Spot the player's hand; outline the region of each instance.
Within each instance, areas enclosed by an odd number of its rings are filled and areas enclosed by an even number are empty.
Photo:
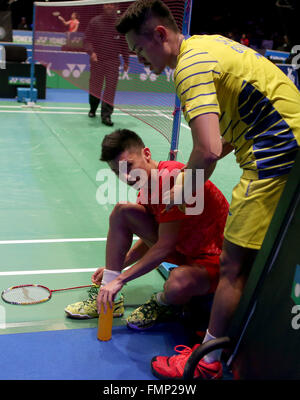
[[[90,61],[92,62],[96,62],[94,63],[98,62],[97,54],[94,52],[93,52],[90,57]]]
[[[112,281],[106,285],[100,288],[97,298],[97,309],[99,314],[101,309],[101,304],[103,304],[104,310],[105,314],[107,310],[107,301],[109,304],[111,308],[113,305],[113,301],[117,293],[121,290],[124,285],[123,284],[119,278],[117,278]]]
[[[105,268],[103,267],[99,268],[93,273],[93,274],[91,279],[93,283],[100,286],[102,280],[103,274]]]

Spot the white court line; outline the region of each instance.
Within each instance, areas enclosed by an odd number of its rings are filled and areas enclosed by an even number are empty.
[[[58,243],[79,242],[102,242],[107,240],[107,238],[66,238],[64,239],[35,239],[15,240],[0,240],[0,245],[15,244],[32,244],[51,243]],[[139,238],[135,236],[134,235],[133,240],[138,240]]]
[[[46,111],[28,110],[0,110],[0,113],[19,113],[38,114],[52,114],[59,115],[57,114],[68,115],[66,114],[75,115],[86,115],[86,113],[85,112],[81,112],[63,111],[62,112],[56,111]],[[156,114],[150,113],[129,113],[131,114],[123,113],[115,113],[112,115],[117,116],[129,116],[127,115],[136,116],[150,116],[152,117]],[[161,115],[165,117],[167,116]]]
[[[90,109],[86,107],[71,107],[51,106],[39,106],[39,109],[47,109],[52,110],[50,109],[65,110],[84,110],[88,111]],[[0,105],[0,109],[11,109],[9,108],[16,109],[24,109],[24,106],[20,105],[20,106]],[[131,112],[133,111],[138,112],[140,111],[132,108],[125,108],[121,106],[115,106],[117,112],[120,108],[121,111],[126,111]],[[144,111],[151,112],[157,112],[158,110],[156,109],[144,109],[146,110],[141,110],[140,112]],[[158,111],[162,113],[170,113],[170,110],[166,109],[164,110],[160,110]]]
[[[105,241],[108,239],[104,238],[71,238],[69,239],[36,239],[16,240],[2,240],[0,241],[0,245],[15,244],[31,244],[50,243],[56,243],[77,242],[90,242]]]
[[[15,271],[6,271],[0,272],[0,276],[10,276],[25,275],[29,275],[50,274],[55,274],[70,273],[89,272],[93,272],[95,271],[99,268],[97,267],[93,268],[87,268],[67,269],[53,269],[33,270],[29,270],[23,271],[25,270]],[[130,266],[125,268],[124,267],[123,271],[130,269],[131,268]]]
[[[23,271],[25,270],[17,271],[6,271],[0,272],[0,276],[4,276],[27,275],[50,274],[72,273],[87,272],[93,272],[98,268],[82,268],[78,269],[57,269],[31,270]],[[0,244],[30,244],[49,243],[53,243],[76,242],[87,242],[104,241],[108,240],[105,238],[77,238],[73,239],[51,239],[29,240],[16,240],[0,241]],[[132,240],[138,240],[138,237],[134,236]]]
[[[86,113],[87,112],[83,112],[61,111],[49,111],[27,110],[20,110],[22,109],[14,110],[1,110],[0,108],[0,113],[18,113],[39,114],[52,114],[59,115],[57,114],[68,115],[85,115]],[[131,112],[127,113],[122,113],[116,112],[112,115],[116,116],[132,116],[136,117],[143,116],[147,116],[152,117],[156,115],[172,120],[171,116],[165,115],[161,111],[153,110],[153,113],[144,113],[146,112],[140,113],[141,112],[135,113]],[[181,126],[186,129],[190,130],[189,126],[186,125],[181,122]]]
[[[27,275],[31,275],[50,274],[54,274],[73,273],[88,272],[92,272],[96,271],[99,267],[93,267],[95,268],[91,268],[63,269],[53,269],[33,270],[28,270],[10,271],[6,271],[0,272],[0,276],[15,276],[22,275],[20,276]],[[131,267],[127,267],[122,270],[124,271],[130,268]]]
[[[96,271],[97,267],[93,268],[89,268],[71,269],[55,269],[35,270],[29,270],[23,271],[25,270],[15,271],[10,271],[0,272],[0,276],[6,276],[29,275],[50,274],[74,273],[85,272],[92,272]]]
[[[171,116],[164,115],[160,112],[162,111],[156,110],[154,110],[154,111],[157,115],[162,116],[172,121],[173,121],[173,118],[169,117]],[[181,127],[185,128],[190,130],[189,126],[185,124],[182,122],[181,121],[180,126],[183,126]]]

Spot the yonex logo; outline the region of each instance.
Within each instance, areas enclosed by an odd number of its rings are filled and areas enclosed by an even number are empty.
[[[119,80],[131,80],[131,79],[129,75],[129,70],[125,71],[123,65],[120,65],[119,68]]]
[[[8,80],[8,84],[11,85],[30,85],[31,81],[31,78],[29,77],[19,77],[9,76]],[[36,81],[34,77],[34,81],[33,82],[35,86]]]
[[[294,69],[291,67],[287,69],[287,75],[295,85],[296,82],[296,78],[293,72],[294,72]]]
[[[49,63],[43,62],[44,65],[46,65],[46,72],[49,77],[52,77],[56,74],[52,73],[51,69],[52,65],[52,62]]]
[[[66,64],[66,68],[62,72],[63,77],[67,78],[71,76],[71,74],[74,78],[78,78],[80,77],[82,72],[85,70],[86,66],[86,64]]]
[[[157,77],[157,75],[151,72],[150,68],[148,67],[144,67],[145,72],[140,74],[140,79],[143,81],[147,81],[145,80],[150,79],[150,81],[156,81]]]
[[[144,67],[144,72],[140,74],[140,79],[143,81],[149,80],[153,82],[157,80],[158,76],[154,73],[152,73],[149,67]],[[166,67],[164,71],[165,73],[167,82],[174,81],[174,70],[168,67]]]
[[[174,81],[174,74],[175,70],[168,67],[166,67],[164,71],[166,75],[168,83],[169,82],[172,81],[170,80]]]

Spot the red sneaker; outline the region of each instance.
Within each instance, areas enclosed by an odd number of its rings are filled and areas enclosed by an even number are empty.
[[[164,356],[157,356],[152,359],[151,364],[152,372],[157,378],[162,379],[182,379],[185,365],[191,354],[201,344],[197,344],[192,348],[183,345],[179,345],[174,348],[179,354],[170,357]],[[208,363],[201,359],[198,364],[194,374],[194,379],[205,380],[218,379],[222,378],[222,366],[221,362],[217,361],[212,363]],[[178,350],[179,346],[183,348],[183,350]]]

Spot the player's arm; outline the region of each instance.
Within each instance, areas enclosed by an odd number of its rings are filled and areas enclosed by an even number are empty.
[[[206,181],[211,175],[215,167],[216,163],[220,158],[223,149],[220,131],[218,114],[214,113],[209,113],[198,116],[190,121],[190,127],[192,132],[193,146],[186,168],[195,171],[198,169],[204,169],[204,180]]]
[[[139,239],[131,248],[127,253],[126,257],[124,262],[123,269],[131,265],[139,260],[148,252],[149,248],[149,246],[141,239]]]
[[[99,311],[102,303],[106,303],[107,301],[112,305],[113,300],[115,295],[121,290],[125,283],[137,278],[149,272],[158,266],[168,255],[174,251],[177,241],[178,234],[180,226],[180,221],[161,223],[159,227],[159,236],[158,240],[147,252],[144,257],[129,269],[122,273],[118,277],[100,289],[97,299],[97,307]]]
[[[94,35],[93,37],[94,29],[94,24],[93,20],[91,21],[90,21],[86,29],[84,36],[84,48],[85,50],[89,55],[91,58],[94,53],[93,42]]]
[[[129,49],[125,38],[122,34],[119,40],[120,40],[120,52],[122,56],[124,63],[124,70],[127,71],[128,71],[129,65]]]
[[[191,120],[189,124],[192,132],[193,146],[188,162],[184,168],[192,171],[192,174],[185,175],[185,187],[192,188],[192,192],[195,193],[200,188],[197,187],[196,170],[204,170],[204,181],[208,180],[212,174],[218,161],[222,155],[223,147],[220,131],[218,114],[211,112],[196,117]],[[185,199],[183,184],[178,184],[176,179],[176,183],[169,193],[167,193],[163,198],[167,205],[165,211],[169,211],[173,206],[177,198],[181,198]]]
[[[175,249],[177,241],[181,222],[179,221],[174,221],[170,222],[161,223],[159,226],[158,240],[135,265],[130,268],[120,275],[117,279],[121,279],[122,285],[147,273],[156,268],[159,264],[165,260],[167,256],[171,254]]]
[[[100,311],[102,302],[104,304],[108,301],[111,306],[115,296],[122,288],[124,284],[149,272],[158,266],[167,256],[173,252],[176,246],[180,225],[180,221],[161,223],[159,226],[159,236],[158,240],[147,252],[144,257],[129,269],[122,273],[118,277],[100,289],[97,299],[97,307]]]
[[[145,243],[142,239],[139,239],[132,247],[127,253],[122,269],[128,267],[142,258],[146,253],[149,249],[150,246]],[[93,283],[100,286],[105,268],[106,267],[100,267],[92,274],[92,278],[91,279]]]
[[[66,21],[62,16],[58,16],[58,19],[66,26],[68,26],[69,25],[71,21]]]

